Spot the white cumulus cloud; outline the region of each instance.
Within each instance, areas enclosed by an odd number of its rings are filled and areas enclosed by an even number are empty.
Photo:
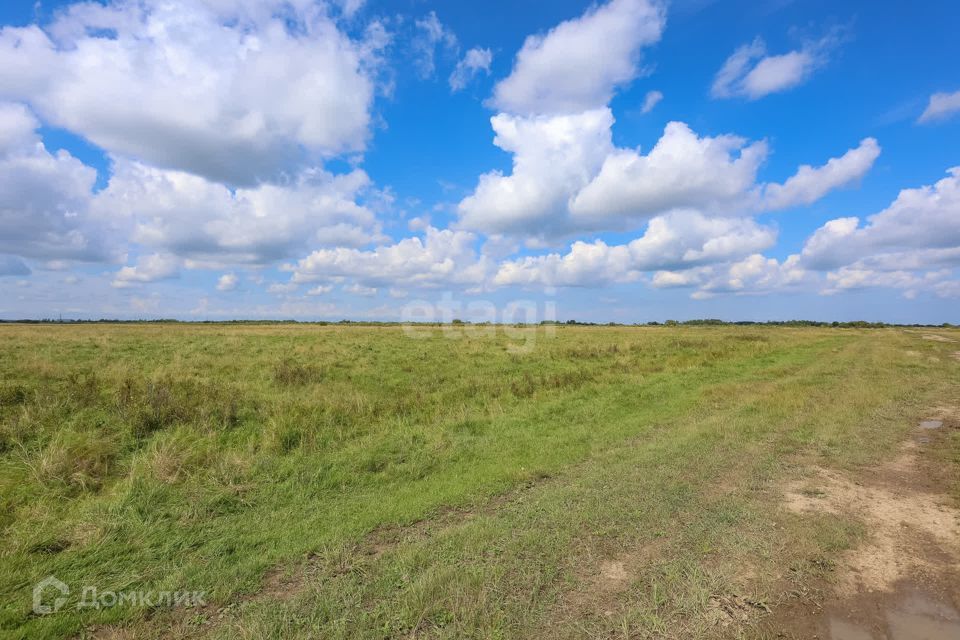
[[[783,184],[766,184],[764,191],[764,205],[771,209],[785,208],[797,205],[808,205],[819,199],[831,190],[848,185],[861,179],[872,167],[881,150],[875,138],[864,138],[856,148],[848,150],[844,155],[838,158],[831,158],[825,165],[818,167],[803,165]]]
[[[592,286],[636,280],[643,272],[685,270],[711,263],[735,260],[772,246],[776,238],[776,230],[760,225],[750,218],[712,218],[693,211],[679,211],[652,219],[643,235],[624,245],[609,245],[599,239],[591,243],[576,240],[565,254],[554,253],[505,261],[501,263],[493,281],[495,285]]]
[[[747,145],[747,140],[735,136],[699,137],[684,123],[672,122],[667,124],[662,136],[646,156],[634,150],[620,149],[607,156],[599,172],[569,203],[574,219],[621,227],[616,219],[640,219],[677,208],[714,208],[741,199],[754,185],[758,168],[766,157],[767,147],[762,141]]]
[[[595,286],[615,282],[634,280],[639,276],[639,272],[633,267],[629,248],[623,245],[611,246],[599,239],[591,243],[580,241],[574,242],[567,253],[562,255],[555,253],[542,256],[528,257],[502,263],[493,279],[496,285],[588,286]]]
[[[0,252],[44,260],[81,260],[90,261],[111,260],[117,257],[119,250],[114,244],[105,220],[98,220],[90,211],[97,172],[64,150],[50,153],[35,131],[41,125],[24,105],[0,102]]]
[[[363,250],[340,247],[315,251],[288,268],[293,272],[292,282],[297,283],[351,280],[354,284],[370,288],[395,285],[415,287],[429,287],[452,283],[473,284],[482,282],[486,276],[486,260],[474,250],[476,237],[469,232],[437,229],[429,226],[422,237],[405,238],[393,244],[380,246],[370,250]]]
[[[640,49],[658,41],[665,24],[665,10],[662,4],[653,0],[612,0],[606,4],[592,8],[580,17],[563,22],[544,35],[532,35],[527,38],[518,54],[511,74],[496,86],[491,103],[502,111],[523,115],[573,113],[597,108],[607,104],[616,88],[634,79],[640,73]]]
[[[328,16],[325,5],[308,1],[291,3],[272,0],[256,3],[236,1],[190,2],[183,0],[110,1],[105,4],[81,3],[70,5],[47,26],[7,27],[0,29],[0,97],[28,103],[47,123],[73,131],[111,153],[140,160],[159,167],[187,171],[215,180],[244,185],[277,177],[311,156],[325,157],[365,149],[374,90],[371,68],[376,62],[375,49],[346,37]]]
[[[482,175],[474,193],[459,203],[458,210],[463,227],[491,232],[536,231],[543,228],[543,223],[561,224],[567,209],[567,201],[595,175],[607,154],[613,150],[611,138],[612,115],[609,109],[603,108],[577,114],[527,117],[499,114],[490,119],[496,135],[494,142],[498,147],[513,154],[513,171],[509,176],[496,171]]]
[[[864,225],[857,217],[837,218],[826,223],[814,232],[806,242],[801,253],[801,264],[807,268],[826,271],[829,284],[826,293],[866,287],[891,287],[911,291],[930,290],[939,295],[951,295],[960,288],[956,272],[960,265],[960,167],[949,169],[948,175],[931,186],[901,190],[894,202],[884,210],[867,218]]]
[[[948,170],[948,176],[930,186],[901,190],[894,202],[881,212],[868,217],[864,226],[857,217],[838,218],[823,224],[807,241],[802,252],[804,263],[811,268],[828,269],[851,264],[868,259],[879,265],[881,256],[895,255],[898,259],[885,261],[892,266],[901,265],[910,253],[936,251],[940,253],[933,265],[946,260],[956,266],[960,266],[960,166]],[[936,254],[925,253],[922,262],[930,264]]]
[[[306,170],[286,185],[264,184],[256,187],[231,190],[223,185],[189,173],[154,168],[139,163],[117,162],[107,188],[97,195],[96,206],[99,211],[130,220],[132,240],[155,249],[200,262],[261,264],[290,257],[318,245],[328,245],[351,241],[361,245],[378,236],[375,215],[371,210],[356,203],[355,198],[370,185],[369,177],[360,169],[347,174],[333,175],[321,170]]]
[[[711,89],[711,95],[716,98],[726,98],[739,96],[754,100],[770,94],[784,91],[802,84],[819,68],[826,64],[830,52],[837,44],[837,34],[831,34],[819,40],[806,43],[800,49],[777,55],[768,55],[766,45],[761,38],[757,38],[751,43],[740,47],[727,59],[715,77]]]
[[[691,296],[696,299],[703,299],[722,294],[749,295],[765,294],[803,285],[810,279],[807,271],[800,266],[798,255],[792,255],[782,261],[755,253],[738,260],[677,271],[657,271],[652,280],[652,285],[657,288],[678,287],[692,287],[696,289]]]
[[[179,277],[179,269],[182,262],[174,256],[167,254],[152,254],[139,259],[135,266],[125,266],[118,271],[112,283],[114,288],[125,288],[140,284],[175,278]]]
[[[575,114],[546,116],[516,116],[500,113],[492,119],[496,145],[513,154],[512,174],[494,171],[481,175],[474,192],[458,203],[459,225],[487,233],[504,233],[549,240],[585,231],[594,232],[634,230],[652,217],[677,210],[693,209],[713,215],[738,215],[814,202],[836,188],[849,185],[867,173],[881,150],[873,138],[818,167],[803,166],[782,185],[757,182],[757,174],[769,151],[765,141],[751,142],[736,135],[700,136],[683,122],[670,122],[650,152],[614,147],[612,140],[613,117],[608,107]]]

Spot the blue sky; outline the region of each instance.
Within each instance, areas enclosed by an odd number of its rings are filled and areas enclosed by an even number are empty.
[[[144,0],[137,2],[7,2],[0,12],[0,317],[403,319],[423,311],[484,319],[568,319],[635,322],[673,318],[871,320],[960,323],[960,170],[960,82],[956,3],[612,0],[606,3],[358,1]]]

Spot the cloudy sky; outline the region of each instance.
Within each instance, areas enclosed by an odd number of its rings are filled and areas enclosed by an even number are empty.
[[[960,43],[960,6],[951,1],[889,2],[674,0],[432,2],[420,0],[107,0],[100,2],[5,1],[0,14],[0,317],[399,319],[421,300],[465,307],[481,301],[503,313],[518,299],[555,309],[559,319],[632,322],[673,318],[879,320],[906,322],[960,322]]]

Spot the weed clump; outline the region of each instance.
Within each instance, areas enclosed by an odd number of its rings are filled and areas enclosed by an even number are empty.
[[[117,394],[117,407],[122,417],[130,424],[133,435],[137,438],[145,438],[156,432],[180,424],[203,424],[210,427],[234,428],[240,424],[242,416],[241,400],[235,391],[212,384],[199,384],[191,380],[176,380],[171,378],[143,381],[128,378],[121,385]]]
[[[96,374],[91,372],[84,374],[73,372],[67,377],[67,394],[75,405],[85,407],[93,407],[99,404],[101,384]]]
[[[297,429],[285,429],[280,432],[278,438],[278,443],[280,451],[284,453],[288,453],[296,449],[300,446],[303,439],[303,434],[301,430]]]
[[[111,472],[118,453],[116,443],[111,439],[101,437],[94,433],[64,430],[56,434],[30,466],[37,480],[42,485],[53,488],[58,488],[69,495],[98,490]]]
[[[0,387],[0,409],[20,405],[26,403],[29,396],[29,392],[27,388],[20,384],[5,384]]]
[[[274,381],[278,384],[284,386],[302,386],[313,383],[319,382],[323,377],[323,371],[318,367],[311,365],[302,364],[290,358],[286,358],[277,363],[274,369]]]
[[[135,436],[144,437],[154,432],[174,424],[179,420],[184,420],[188,418],[186,407],[178,401],[171,384],[167,382],[160,381],[156,382],[148,382],[138,404],[133,425]]]

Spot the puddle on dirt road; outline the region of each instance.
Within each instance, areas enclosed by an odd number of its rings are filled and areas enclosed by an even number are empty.
[[[830,640],[957,640],[960,636],[960,612],[948,605],[920,592],[912,592],[891,603],[882,618],[885,624],[879,629],[876,624],[871,628],[835,615],[830,617],[829,624]]]
[[[829,623],[830,627],[830,640],[873,640],[874,636],[867,630],[853,623],[848,622],[841,619],[831,618]]]
[[[833,592],[833,597],[822,603],[801,599],[781,607],[774,615],[759,624],[773,637],[842,640],[960,640],[960,510],[945,489],[954,485],[937,456],[930,455],[960,423],[960,407],[942,407],[929,412],[899,449],[899,454],[882,465],[862,471],[856,475],[817,467],[802,479],[786,487],[785,508],[802,516],[809,514],[831,515],[852,514],[865,525],[867,533],[859,545],[840,554],[831,584],[825,584],[824,592]]]
[[[924,638],[931,640],[960,639],[960,613],[951,607],[943,603],[935,601],[921,594],[912,594],[903,602],[902,607],[888,614],[888,621],[893,639]]]

